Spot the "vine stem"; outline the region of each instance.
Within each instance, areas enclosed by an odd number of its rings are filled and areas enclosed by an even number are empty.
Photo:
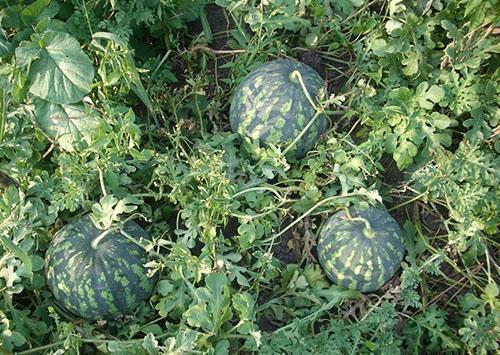
[[[198,114],[200,125],[200,131],[202,139],[205,139],[205,129],[203,121],[203,116],[200,109],[197,95],[198,94],[194,93],[195,97],[194,99],[195,103],[196,110]]]
[[[274,189],[270,187],[266,186],[257,186],[259,187],[254,187],[243,190],[236,193],[232,196],[232,199],[236,198],[240,196],[249,192],[256,191],[269,191],[273,193],[278,199],[283,200],[283,197]]]
[[[96,250],[100,241],[107,235],[112,232],[117,231],[123,236],[146,251],[152,255],[157,256],[155,257],[163,258],[163,255],[160,254],[153,250],[147,250],[147,248],[139,242],[131,235],[124,230],[123,227],[113,227],[115,228],[110,228],[104,231],[91,242],[91,247],[95,250]]]
[[[447,336],[442,332],[435,328],[431,328],[431,327],[425,324],[418,321],[414,318],[402,312],[397,312],[397,314],[408,319],[412,320],[417,323],[419,327],[421,327],[425,328],[431,332],[434,332],[440,334],[441,337],[446,339],[450,337]],[[458,347],[458,345],[454,344],[453,345],[453,346],[456,350]]]
[[[388,209],[389,213],[390,212],[404,206],[408,204],[410,204],[418,200],[422,197],[426,195],[427,193],[427,191],[421,193],[413,198],[409,200],[395,206]]]
[[[98,166],[97,166],[99,178],[100,185],[103,195],[103,196],[107,196],[107,192],[105,186],[104,180],[103,173],[100,167]]]
[[[252,221],[252,220],[256,218],[260,218],[270,214],[281,208],[282,208],[282,206],[289,202],[293,202],[294,200],[283,199],[278,205],[277,205],[271,208],[268,208],[264,209],[264,212],[259,213],[252,215],[245,215],[234,213],[229,213],[230,216],[244,220]]]
[[[137,241],[133,236],[123,230],[123,227],[119,229],[120,234],[121,234],[135,244],[151,255],[157,258],[162,260],[166,260],[166,256],[152,249],[148,250],[146,246]]]
[[[40,353],[41,351],[53,348],[63,344],[67,341],[72,338],[76,338],[80,341],[86,343],[107,343],[115,340],[107,339],[81,338],[74,335],[69,335],[66,339],[57,342],[42,346],[23,351],[15,353],[18,355],[24,355],[36,353]],[[142,342],[144,339],[133,339],[131,340],[124,340],[121,342],[127,343],[131,343]],[[157,340],[164,338],[171,334],[165,333],[154,338]]]
[[[44,350],[50,349],[57,346],[62,345],[66,342],[66,340],[62,340],[62,341],[38,347],[23,351],[16,353],[19,355],[23,355],[36,353],[40,352]]]
[[[52,151],[55,147],[55,145],[56,144],[52,143],[48,150],[43,154],[42,159],[45,159]]]
[[[87,8],[85,0],[82,0],[82,2],[84,10],[86,21],[91,35],[92,37],[94,33],[92,28],[91,25]]]
[[[490,255],[487,247],[485,247],[485,252],[487,267],[487,271],[488,283],[492,283],[493,281],[491,275]]]
[[[165,55],[163,57],[155,68],[150,76],[149,81],[149,83],[151,83],[156,74],[160,68],[168,58],[170,55],[172,51],[172,50],[169,49]]]
[[[364,196],[364,194],[358,193],[349,193],[344,195],[338,196],[333,196],[322,200],[317,203],[298,218],[293,222],[278,233],[272,237],[262,241],[265,243],[270,242],[269,252],[272,248],[274,243],[275,239],[279,237],[285,233],[294,226],[309,215],[316,209],[321,206],[329,202],[340,199],[353,197],[360,196]]]
[[[158,194],[154,193],[135,193],[137,194],[132,194],[132,196],[137,197],[151,197],[156,199],[154,200],[157,200]]]
[[[307,321],[311,319],[315,319],[322,313],[329,310],[336,305],[344,301],[344,299],[354,299],[359,298],[360,292],[354,290],[346,291],[345,298],[342,298],[338,296],[329,301],[328,303],[324,304],[318,309],[312,313],[302,318],[302,321]],[[296,324],[292,322],[276,330],[274,333],[282,332],[284,330],[296,326]]]
[[[6,120],[7,106],[7,97],[6,88],[4,87],[0,89],[0,144],[1,142],[2,144],[5,127]]]
[[[229,55],[242,54],[247,53],[247,50],[243,49],[229,50],[216,50],[206,46],[201,45],[197,45],[195,46],[189,50],[191,52],[201,51],[214,55]]]
[[[287,147],[283,152],[283,155],[286,155],[296,144],[305,134],[307,131],[314,123],[320,115],[321,113],[320,111],[316,111],[315,115],[313,117],[308,123],[295,138]]]

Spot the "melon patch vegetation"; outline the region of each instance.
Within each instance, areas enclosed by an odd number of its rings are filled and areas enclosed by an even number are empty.
[[[0,0],[0,354],[124,354],[143,355],[172,354],[497,354],[500,350],[500,251],[498,238],[500,190],[499,96],[500,92],[500,19],[498,3],[492,0],[188,0]]]

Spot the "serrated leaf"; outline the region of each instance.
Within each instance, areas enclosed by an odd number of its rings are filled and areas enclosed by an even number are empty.
[[[189,308],[185,315],[188,322],[191,326],[203,328],[210,332],[217,333],[220,329],[221,325],[230,318],[231,312],[230,306],[229,281],[226,275],[221,273],[211,273],[206,278],[206,287],[197,288],[196,292],[197,304]]]
[[[445,95],[445,90],[441,87],[436,85],[432,85],[429,89],[426,94],[426,98],[427,98],[434,103],[438,103],[443,99]]]
[[[188,309],[185,314],[186,320],[192,327],[209,329],[213,328],[212,323],[207,313],[207,303],[202,303],[193,306]]]
[[[384,39],[379,38],[372,41],[371,47],[373,51],[373,53],[377,56],[382,57],[386,55],[387,43]]]
[[[497,285],[493,282],[486,285],[486,287],[484,289],[484,294],[481,295],[481,297],[487,301],[491,301],[491,302],[495,301],[499,294],[499,290]]]
[[[249,293],[243,292],[245,293],[239,293],[234,295],[232,300],[233,306],[238,313],[241,320],[252,320],[254,315],[254,310],[255,302]]]
[[[142,346],[147,352],[150,355],[158,354],[159,351],[158,346],[158,342],[155,337],[152,333],[148,333],[144,338],[142,344]]]
[[[9,250],[20,260],[21,260],[25,268],[28,277],[31,281],[33,276],[32,267],[32,260],[30,256],[23,250],[17,245],[8,238],[0,235],[0,242],[3,246],[4,249]]]
[[[45,133],[49,137],[57,142],[62,149],[69,151],[75,151],[77,147],[77,143],[83,141],[89,144],[93,135],[98,131],[100,121],[96,114],[90,110],[86,110],[84,104],[55,104],[41,100],[36,102],[35,111],[35,119],[39,126]]]
[[[418,71],[419,66],[418,65],[418,56],[414,53],[409,52],[401,62],[404,67],[402,71],[405,75],[410,76],[415,75]]]
[[[164,296],[168,295],[169,293],[173,291],[174,288],[172,283],[167,280],[162,280],[158,282],[158,284],[157,289],[160,294]]]
[[[385,149],[387,153],[392,153],[396,150],[398,141],[397,136],[397,134],[387,134],[386,136],[385,145]]]
[[[140,79],[140,77],[135,65],[133,57],[128,49],[127,44],[114,34],[106,32],[98,32],[93,34],[93,38],[96,39],[100,38],[108,40],[113,42],[120,46],[126,53],[125,58],[130,72],[131,78],[133,85],[132,89],[136,95],[140,98],[150,113],[154,111],[153,105]]]
[[[33,61],[39,58],[41,52],[41,48],[37,44],[33,42],[22,42],[15,50],[16,61],[17,65],[24,67],[29,65]]]
[[[407,167],[413,162],[413,157],[418,153],[417,147],[410,141],[403,139],[400,143],[398,148],[393,154],[394,159],[396,162],[399,170],[402,170]]]
[[[385,57],[386,55],[394,52],[394,48],[393,48],[387,44],[386,40],[382,38],[377,38],[371,42],[371,48],[374,54],[378,57]]]
[[[224,340],[218,342],[215,347],[214,352],[217,355],[224,355],[229,354],[229,347],[230,345],[228,340],[224,339]]]
[[[431,121],[431,124],[435,127],[441,129],[445,129],[449,127],[452,121],[451,120],[448,116],[435,112],[433,112],[430,117]]]
[[[38,58],[31,63],[29,74],[30,92],[35,95],[52,103],[66,104],[79,102],[91,90],[91,86],[94,76],[94,69],[89,58],[81,49],[78,41],[67,33],[56,31],[46,31],[36,43],[40,46],[40,50],[36,54]],[[35,51],[35,47],[32,42],[25,45],[29,49],[28,53],[32,58]],[[26,54],[26,49],[22,54]]]
[[[98,228],[106,230],[111,227],[113,223],[119,221],[122,214],[132,212],[137,209],[137,206],[143,202],[137,198],[132,196],[128,196],[122,199],[118,200],[112,195],[106,195],[100,199],[99,203],[95,203],[92,207],[92,211],[91,218]]]
[[[10,54],[13,49],[13,45],[8,39],[6,34],[4,30],[0,28],[0,58],[5,57]]]
[[[16,331],[12,331],[8,330],[10,331],[4,331],[1,338],[3,338],[3,344],[7,350],[13,350],[15,346],[16,347],[20,347],[22,345],[26,342],[26,338],[20,333]],[[8,351],[7,354],[9,353]]]
[[[365,2],[365,0],[348,0],[354,5],[352,6],[358,7],[362,6]]]

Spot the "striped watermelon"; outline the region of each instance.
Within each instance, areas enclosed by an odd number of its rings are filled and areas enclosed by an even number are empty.
[[[368,292],[376,290],[383,286],[395,273],[399,269],[405,250],[402,231],[397,222],[386,211],[371,207],[366,209],[359,209],[352,207],[348,210],[352,220],[347,216],[345,211],[340,211],[332,215],[320,232],[317,249],[320,263],[328,277],[334,282],[350,289],[356,289],[364,292]]]
[[[308,92],[313,100],[325,95],[323,80],[314,69],[298,61],[289,59],[278,59],[261,65],[246,76],[237,88],[232,99],[230,110],[230,122],[233,132],[237,132],[244,136],[260,141],[265,144],[270,143],[277,145],[292,142],[312,118],[316,112],[307,98],[297,76],[293,72],[298,71],[301,75]],[[322,114],[298,142],[293,150],[298,158],[313,148],[318,138],[328,128],[328,119]]]
[[[126,237],[118,231],[113,231],[106,235],[94,247],[91,242],[104,232],[96,227],[88,214],[59,230],[54,237],[47,251],[45,261],[45,271],[48,285],[58,302],[71,312],[89,320],[106,319],[113,319],[122,314],[128,314],[134,311],[143,301],[148,299],[152,292],[155,284],[156,279],[147,277],[147,271],[144,264],[149,260],[144,249]],[[122,229],[128,234],[138,240],[142,237],[148,238],[147,233],[134,222],[127,222]]]

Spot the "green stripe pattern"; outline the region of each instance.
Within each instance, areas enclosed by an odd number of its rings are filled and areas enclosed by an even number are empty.
[[[320,232],[317,248],[320,263],[328,276],[334,283],[342,285],[350,289],[354,289],[364,292],[369,292],[377,290],[393,277],[402,262],[405,250],[402,230],[398,224],[387,211],[371,207],[366,209],[358,209],[351,206],[348,217],[345,211],[340,211],[331,216]],[[366,224],[362,221],[349,219],[362,217],[369,223],[371,234],[366,234]]]
[[[318,73],[310,67],[298,61],[289,59],[280,59],[265,63],[248,74],[236,89],[231,102],[230,113],[230,122],[232,130],[265,144],[271,143],[277,145],[288,143],[297,137],[314,116],[315,110],[305,94],[299,80],[292,74],[295,70],[300,73],[308,92],[313,100],[325,95],[324,82]],[[291,151],[298,157],[302,156],[314,147],[319,137],[328,127],[328,118],[324,115],[320,115],[315,121]]]
[[[89,320],[108,319],[113,319],[122,314],[131,314],[141,303],[149,298],[154,288],[156,277],[147,277],[147,271],[143,264],[148,263],[148,257],[143,248],[126,237],[118,231],[107,234],[98,244],[96,249],[92,248],[91,242],[103,232],[95,226],[88,214],[59,230],[54,237],[47,251],[45,261],[45,272],[48,285],[57,301],[73,313]],[[138,241],[142,238],[149,238],[146,232],[134,222],[129,222],[124,225],[123,230]]]

